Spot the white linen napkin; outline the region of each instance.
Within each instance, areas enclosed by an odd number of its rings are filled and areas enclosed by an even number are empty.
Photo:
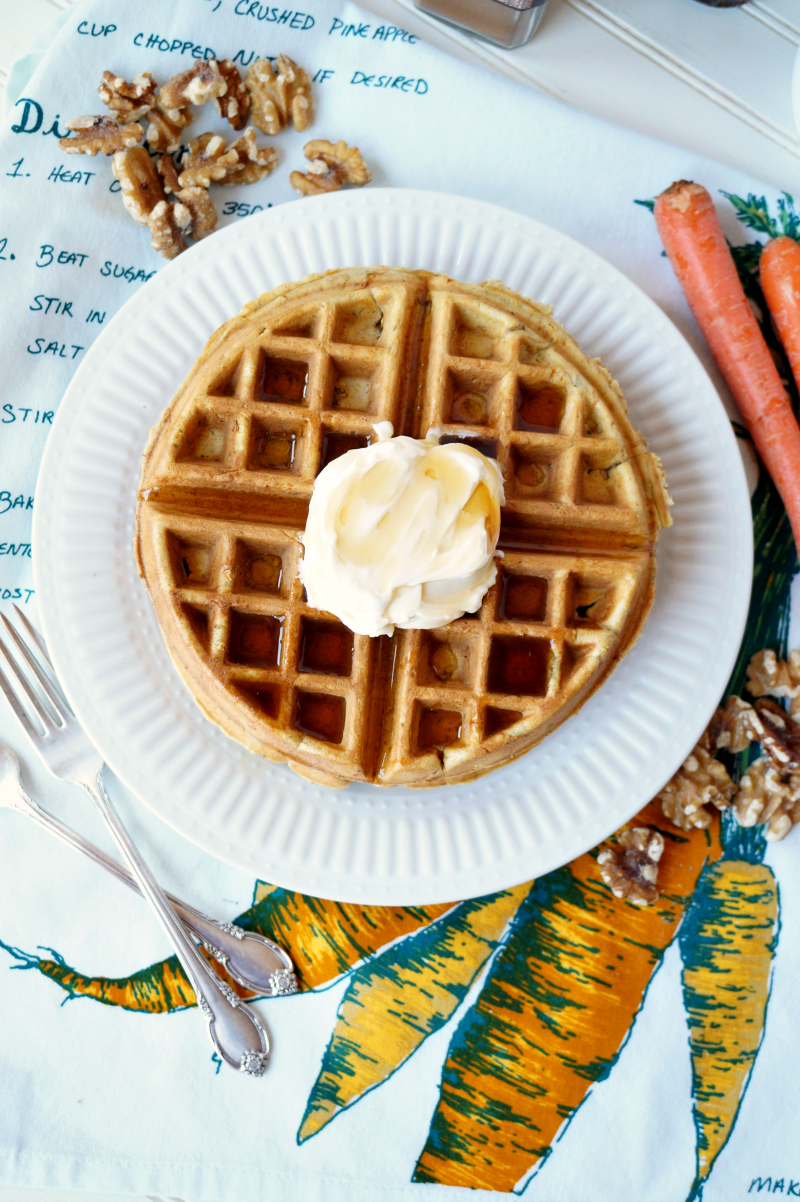
[[[452,59],[345,1],[307,0],[296,10],[249,0],[86,1],[66,15],[62,28],[6,118],[0,140],[3,194],[0,210],[0,603],[18,602],[36,622],[30,550],[31,511],[39,459],[64,390],[90,344],[133,291],[164,264],[122,208],[107,159],[63,155],[56,142],[69,117],[102,111],[96,89],[104,68],[128,78],[148,68],[161,83],[210,51],[245,66],[255,57],[287,53],[313,76],[317,116],[308,134],[285,131],[272,140],[281,158],[276,173],[256,185],[215,189],[222,227],[270,204],[303,203],[288,185],[289,170],[304,167],[302,147],[313,136],[359,145],[375,183],[453,192],[504,205],[562,229],[611,261],[663,306],[721,384],[661,250],[651,215],[637,204],[681,177],[698,179],[711,190],[764,194],[774,208],[775,191],[695,154],[629,132]],[[171,953],[144,904],[16,815],[0,814],[0,1031],[0,1181],[23,1186],[164,1195],[242,1202],[365,1202],[473,1198],[471,1190],[410,1183],[414,1166],[427,1137],[447,1044],[464,1008],[388,1081],[300,1147],[295,1138],[344,990],[344,981],[316,993],[260,1004],[275,1043],[271,1066],[264,1080],[247,1080],[216,1064],[197,1013],[191,1010],[161,1017],[67,997],[30,964],[39,947],[51,948],[85,974],[120,978]],[[526,1192],[542,1202],[677,1200],[684,1197],[695,1167],[686,1024],[679,989],[679,956],[672,945],[611,1077],[596,1086]],[[800,1175],[794,1133],[800,1062],[793,1015],[800,970],[800,885],[796,868],[799,838],[771,847],[767,857],[781,883],[783,928],[765,1039],[737,1126],[705,1190],[706,1202],[740,1199],[756,1178],[789,1194]],[[254,881],[182,840],[112,779],[109,790],[162,884],[220,918],[231,918],[251,904]],[[0,701],[0,737],[18,752],[30,793],[101,843],[108,843],[81,793],[46,776]],[[190,132],[230,130],[207,104]],[[744,240],[731,215],[729,233]]]

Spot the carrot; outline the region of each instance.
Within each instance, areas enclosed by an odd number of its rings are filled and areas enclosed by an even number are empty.
[[[689,1027],[693,1082],[693,1110],[697,1134],[696,1175],[689,1198],[698,1198],[715,1161],[731,1135],[763,1036],[777,934],[779,907],[778,889],[771,869],[765,864],[724,859],[707,868],[699,882],[693,905],[678,937],[683,961],[683,989]]]
[[[658,874],[662,896],[652,906],[640,907],[615,897],[601,879],[595,851],[536,881],[513,921],[507,940],[490,969],[482,991],[453,1034],[442,1074],[439,1102],[412,1181],[517,1193],[545,1158],[593,1084],[609,1075],[640,1009],[648,985],[680,923],[703,867],[721,855],[716,828],[679,833],[663,816],[658,802],[651,803],[630,824],[660,828],[667,843]]]
[[[654,209],[656,223],[668,257],[692,311],[739,408],[765,466],[783,499],[796,543],[800,548],[800,431],[787,394],[757,322],[748,303],[709,193],[699,184],[679,180],[657,198]]]
[[[786,235],[768,241],[762,252],[759,266],[761,286],[780,339],[788,356],[794,377],[800,387],[800,244]]]
[[[390,1077],[421,1045],[426,1038],[443,1027],[457,1009],[531,887],[531,882],[458,905],[441,919],[398,941],[354,971],[339,1007],[336,1025],[310,1096],[297,1138],[299,1144],[317,1133],[339,1113]]]

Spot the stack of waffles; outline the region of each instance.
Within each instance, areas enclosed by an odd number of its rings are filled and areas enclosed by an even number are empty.
[[[422,271],[343,269],[283,286],[253,302],[217,331],[151,437],[145,456],[137,519],[137,553],[169,652],[195,699],[210,718],[251,750],[325,784],[437,785],[473,779],[525,752],[576,710],[602,683],[638,635],[655,595],[655,538],[670,516],[661,465],[629,423],[621,391],[600,362],[586,357],[549,311],[494,282],[473,286]],[[441,429],[441,442],[463,440],[499,462],[505,482],[498,579],[477,611],[434,631],[396,631],[392,638],[356,636],[331,615],[309,608],[298,574],[301,540],[315,478],[327,462],[374,439],[373,423],[388,420],[398,433],[422,438],[432,426]]]

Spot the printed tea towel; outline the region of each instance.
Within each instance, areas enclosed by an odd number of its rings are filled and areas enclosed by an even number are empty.
[[[661,899],[648,909],[617,900],[601,882],[594,852],[537,881],[450,906],[360,907],[302,896],[244,876],[183,841],[111,779],[108,786],[162,884],[213,914],[271,934],[292,951],[304,989],[299,996],[255,1002],[270,1027],[275,1051],[264,1079],[246,1079],[219,1065],[160,929],[139,901],[15,814],[0,813],[0,1076],[0,1182],[18,1185],[241,1202],[366,1202],[524,1196],[538,1202],[679,1202],[690,1197],[729,1202],[760,1193],[800,1197],[800,1045],[796,1021],[800,966],[800,831],[773,845],[728,818],[708,831],[676,832],[652,806],[638,819],[666,831]],[[87,0],[70,12],[20,95],[11,97],[0,141],[0,363],[0,601],[37,615],[31,568],[31,515],[38,461],[67,383],[91,344],[123,302],[164,264],[125,212],[106,157],[65,156],[57,146],[68,118],[102,111],[96,88],[105,69],[128,80],[148,69],[160,84],[201,58],[230,58],[243,70],[258,57],[287,53],[311,75],[317,114],[310,132],[277,134],[278,168],[258,183],[213,190],[224,226],[275,204],[303,202],[288,184],[310,136],[357,144],[379,185],[429,188],[500,203],[558,227],[609,259],[665,307],[720,382],[659,246],[647,201],[676,178],[700,179],[716,197],[748,291],[757,303],[758,244],[774,232],[799,233],[792,201],[718,164],[599,121],[436,52],[403,30],[340,0],[300,0],[300,10],[245,0]],[[791,628],[791,586],[797,563],[787,523],[774,491],[746,450],[752,478],[756,557],[752,617],[730,689],[742,692],[748,656],[763,646],[800,645]],[[105,839],[76,789],[53,782],[35,762],[0,702],[0,739],[18,751],[29,792],[99,842]],[[209,104],[190,131],[231,132]]]

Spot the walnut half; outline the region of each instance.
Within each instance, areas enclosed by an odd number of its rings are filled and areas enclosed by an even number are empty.
[[[160,89],[158,96],[159,107],[164,111],[183,109],[191,105],[201,105],[224,94],[227,88],[226,80],[222,75],[215,59],[199,60],[189,69],[175,76]]]
[[[148,113],[155,103],[156,82],[148,71],[138,74],[129,82],[109,71],[104,71],[98,90],[101,100],[118,118],[123,118],[131,122],[135,122]]]
[[[189,247],[184,237],[191,227],[192,219],[189,209],[181,203],[169,204],[166,200],[162,200],[154,208],[148,220],[151,231],[151,242],[153,249],[161,253],[166,259],[173,259]]]
[[[770,695],[774,697],[785,697],[790,699],[789,714],[794,717],[800,712],[800,650],[792,650],[787,661],[779,661],[774,651],[766,649],[757,653],[752,657],[747,670],[747,689],[755,697]]]
[[[189,108],[164,110],[158,104],[148,112],[149,124],[146,133],[145,140],[153,153],[174,153],[180,148],[182,131],[192,122],[193,116]]]
[[[713,758],[709,749],[709,737],[705,734],[678,771],[657,795],[664,815],[680,829],[706,828],[710,825],[712,816],[708,806],[713,805],[718,809],[728,808],[736,788],[723,764]]]
[[[221,136],[210,133],[204,134],[190,142],[188,156],[183,160],[179,181],[181,188],[197,186],[207,187],[213,182],[224,185],[253,183],[273,170],[277,161],[277,153],[270,147],[257,148],[254,129],[250,128],[228,147]]]
[[[250,97],[250,113],[252,122],[264,133],[273,136],[291,122],[298,132],[304,132],[310,125],[313,118],[313,103],[311,91],[311,83],[306,71],[285,55],[279,55],[277,61],[277,73],[267,58],[257,60],[248,68],[245,85]]]
[[[59,147],[68,154],[78,153],[95,156],[98,152],[108,156],[137,144],[142,141],[143,129],[139,124],[133,123],[121,127],[116,121],[105,115],[95,115],[75,118],[66,122],[67,129],[73,131],[74,136],[59,139]]]
[[[146,149],[141,146],[134,146],[114,154],[112,161],[113,174],[120,183],[123,204],[129,213],[138,224],[147,225],[153,210],[159,202],[165,199],[165,194],[161,179],[154,163]]]
[[[616,844],[605,848],[599,853],[597,861],[603,881],[608,885],[615,897],[624,898],[635,905],[648,905],[655,901],[659,894],[657,886],[658,864],[664,849],[664,840],[660,832],[640,827],[624,831],[617,836]]]
[[[306,174],[294,170],[290,175],[290,185],[305,196],[337,191],[345,183],[364,187],[372,178],[357,147],[348,147],[344,141],[333,143],[320,139],[310,141],[304,148],[304,154],[310,161],[310,167]]]
[[[235,64],[230,60],[220,60],[218,64],[219,70],[226,83],[226,91],[221,95],[214,98],[214,104],[221,116],[226,118],[234,130],[242,130],[246,123],[250,109],[250,96]]]
[[[734,805],[734,813],[740,825],[750,827],[757,824],[766,825],[765,837],[769,841],[781,841],[800,819],[800,774],[795,773],[782,775],[767,756],[763,756],[752,764],[742,777]]]

